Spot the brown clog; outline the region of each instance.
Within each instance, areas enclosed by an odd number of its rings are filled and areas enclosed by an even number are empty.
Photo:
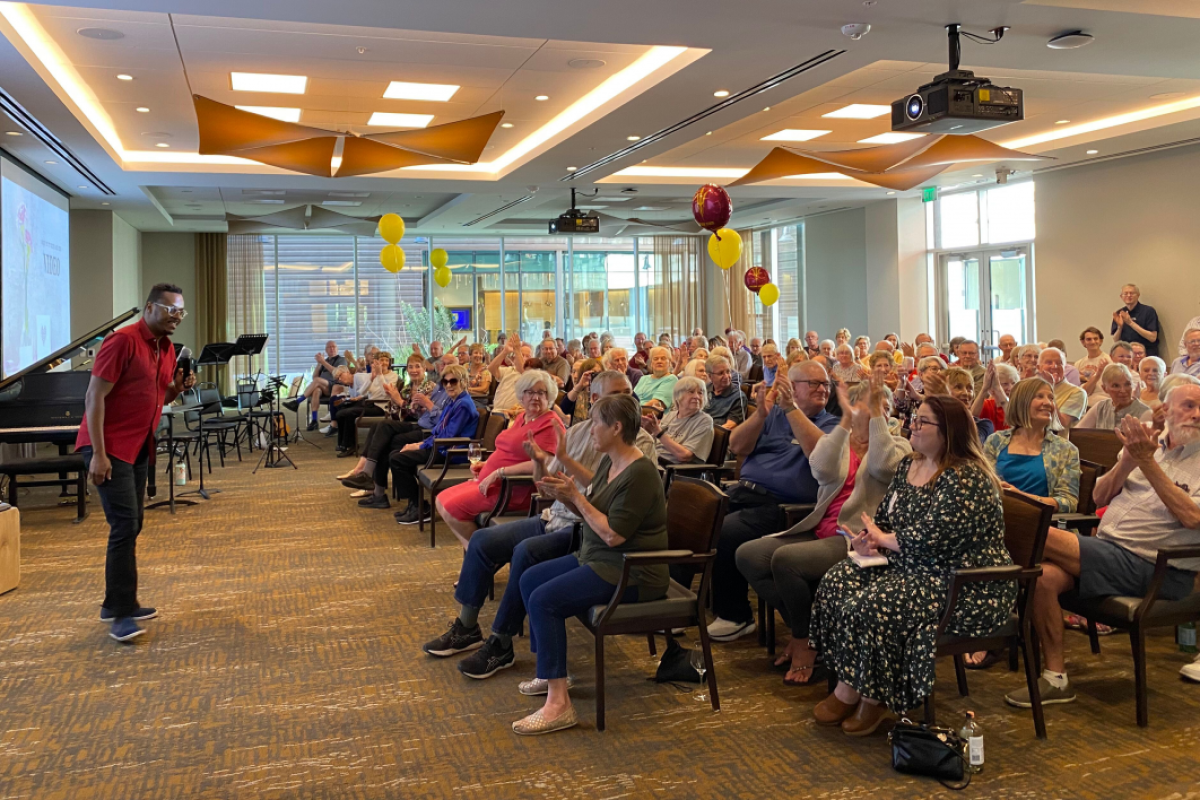
[[[827,698],[814,707],[814,718],[818,724],[831,726],[841,724],[853,714],[858,706],[854,704],[843,703],[835,694],[831,693]]]
[[[875,732],[888,716],[887,708],[881,704],[875,704],[860,700],[856,710],[841,723],[842,731],[849,736],[860,737],[868,736]]]

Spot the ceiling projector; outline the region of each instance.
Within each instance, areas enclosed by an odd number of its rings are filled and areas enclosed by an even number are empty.
[[[976,77],[972,71],[960,69],[960,25],[947,25],[950,44],[950,62],[948,71],[939,75],[931,82],[922,86],[914,93],[891,103],[892,131],[939,134],[973,134],[1023,119],[1023,94],[1021,89],[996,86],[989,79]],[[1003,36],[1004,28],[999,28],[992,32],[995,38],[990,40],[966,34],[970,38],[987,43],[995,43]]]
[[[576,190],[571,188],[571,207],[557,218],[549,221],[548,226],[549,235],[557,235],[598,234],[600,229],[600,219],[594,214],[587,214],[576,208]]]

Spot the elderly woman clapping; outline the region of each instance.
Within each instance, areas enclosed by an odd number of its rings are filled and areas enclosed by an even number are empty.
[[[671,371],[671,355],[668,348],[660,346],[650,349],[649,362],[650,374],[646,375],[639,381],[636,394],[643,406],[653,406],[663,411],[669,410],[673,402],[673,390],[678,379]]]
[[[695,461],[702,463],[709,457],[714,436],[712,417],[703,411],[707,403],[707,391],[703,381],[695,377],[683,377],[675,385],[673,395],[673,408],[660,421],[652,415],[642,416],[642,427],[656,438],[659,461],[674,464],[681,464]]]

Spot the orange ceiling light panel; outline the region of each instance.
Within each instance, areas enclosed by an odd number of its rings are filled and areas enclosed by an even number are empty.
[[[791,176],[834,171],[851,178],[885,188],[903,191],[916,187],[953,165],[1003,160],[1008,161],[1039,161],[1047,158],[1008,149],[972,135],[948,135],[944,134],[890,145],[842,151],[810,151],[776,147],[746,174],[729,185],[736,186],[781,179]]]
[[[344,177],[385,172],[405,167],[445,163],[472,164],[477,162],[504,113],[500,111],[468,119],[423,129],[382,133],[365,136],[329,131],[274,119],[240,109],[194,94],[193,99],[198,123],[200,155],[236,156],[292,171],[324,177],[335,176],[334,154],[339,137],[344,140],[336,177]]]

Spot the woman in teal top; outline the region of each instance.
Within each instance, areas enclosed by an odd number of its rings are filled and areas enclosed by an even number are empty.
[[[639,380],[636,393],[642,405],[654,407],[664,412],[669,411],[673,404],[673,391],[679,378],[670,372],[670,354],[668,349],[664,347],[651,348],[649,364],[652,374],[645,375]]]
[[[531,567],[522,574],[519,587],[530,619],[530,647],[537,657],[537,678],[547,684],[547,700],[539,711],[513,724],[513,731],[521,735],[535,735],[570,728],[579,722],[568,693],[565,620],[609,602],[619,582],[627,552],[664,550],[668,547],[666,501],[657,469],[635,444],[641,421],[640,407],[631,395],[610,395],[597,400],[591,410],[591,435],[593,447],[603,455],[593,475],[548,476],[538,483],[541,493],[564,503],[582,519],[580,546],[577,552]],[[622,603],[657,600],[666,595],[669,578],[666,565],[632,567]],[[581,493],[575,480],[589,488]]]
[[[1072,513],[1077,509],[1080,474],[1079,455],[1076,447],[1048,429],[1055,412],[1054,389],[1041,378],[1030,378],[1017,383],[1010,395],[1005,418],[1012,428],[990,435],[984,446],[985,454],[993,464],[1004,488],[1017,491],[1043,503],[1054,506],[1058,513]]]

